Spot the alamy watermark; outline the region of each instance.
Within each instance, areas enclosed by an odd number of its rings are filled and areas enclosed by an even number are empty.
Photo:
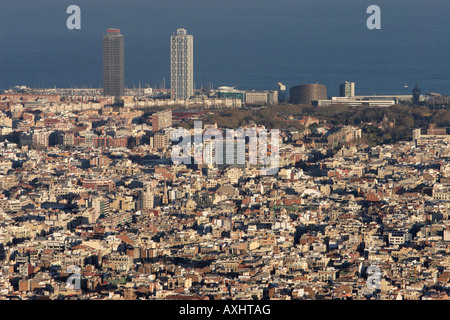
[[[366,285],[367,283],[367,288],[371,290],[377,290],[381,289],[381,280],[382,274],[381,270],[378,266],[374,266],[372,265],[367,268],[367,276],[368,274]]]
[[[81,268],[78,266],[72,265],[68,267],[66,272],[69,274],[72,273],[72,275],[67,279],[66,284],[66,288],[69,289],[76,290],[80,290],[81,288]]]
[[[248,162],[249,164],[261,167],[261,175],[273,175],[277,173],[279,169],[279,129],[273,129],[269,132],[265,129],[250,128],[228,129],[223,131],[216,128],[208,129],[203,130],[201,121],[194,121],[193,138],[189,130],[182,128],[175,129],[172,133],[171,138],[172,142],[180,142],[173,147],[171,157],[172,161],[176,164],[204,164],[211,165],[215,164],[242,165],[246,165],[246,145],[248,139]]]
[[[372,15],[366,20],[366,25],[369,30],[377,29],[381,29],[381,10],[379,6],[375,5],[370,5],[367,9],[366,13]]]
[[[79,6],[75,5],[71,5],[67,7],[66,13],[71,15],[67,18],[66,25],[69,30],[77,29],[81,29],[81,10]]]
[[[77,5],[71,5],[66,8],[66,13],[71,15],[67,18],[66,25],[69,30],[81,29],[81,8]],[[379,6],[375,5],[371,5],[367,8],[366,13],[372,15],[367,19],[366,24],[367,28],[371,30],[376,29],[381,29],[381,10]]]

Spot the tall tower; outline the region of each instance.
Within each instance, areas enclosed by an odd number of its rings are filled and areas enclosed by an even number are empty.
[[[355,83],[353,82],[345,81],[344,83],[340,85],[340,97],[354,97],[355,95]]]
[[[286,97],[286,85],[285,85],[280,82],[278,82],[278,102],[285,102],[287,100]]]
[[[154,207],[154,194],[152,190],[151,189],[149,184],[147,184],[143,190],[141,192],[139,196],[138,207],[140,210],[149,209],[153,209]]]
[[[124,36],[120,33],[120,29],[110,28],[103,37],[103,91],[104,95],[115,96],[116,103],[124,93]]]
[[[186,29],[177,29],[177,33],[172,35],[170,40],[171,42],[171,99],[189,99],[193,94],[193,35],[188,35]]]

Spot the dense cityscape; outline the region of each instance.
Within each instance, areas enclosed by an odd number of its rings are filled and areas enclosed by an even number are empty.
[[[450,96],[437,93],[422,93],[417,84],[408,95],[356,95],[357,83],[349,81],[339,84],[340,97],[328,97],[326,86],[316,83],[295,85],[289,88],[281,81],[265,91],[236,89],[232,86],[194,88],[193,37],[186,29],[178,29],[170,38],[170,89],[146,87],[126,88],[124,84],[124,36],[118,28],[110,28],[103,37],[103,88],[31,88],[21,85],[3,90],[0,96],[0,298],[6,300],[420,300],[448,300],[450,277]],[[251,161],[254,140],[250,137],[226,150],[206,134],[207,130],[222,133],[227,129],[255,132],[258,138],[265,132],[280,132],[278,141],[267,144],[267,155],[276,156],[278,166],[272,174],[263,171],[264,161]],[[201,142],[188,143],[189,155],[184,163],[174,161],[175,149],[180,143],[173,135],[181,128],[196,137],[195,123],[201,123]],[[236,151],[231,162],[218,161],[219,149],[227,155],[230,149]],[[258,149],[265,144],[258,139]],[[236,161],[240,154],[246,161]],[[345,112],[353,115],[339,118]]]

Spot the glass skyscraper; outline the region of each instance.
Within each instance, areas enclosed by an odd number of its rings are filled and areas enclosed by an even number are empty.
[[[120,97],[124,95],[124,36],[121,34],[119,29],[109,28],[103,38],[103,91],[104,95],[114,96],[117,101]]]
[[[172,35],[170,40],[171,44],[171,99],[188,99],[192,96],[194,91],[193,84],[193,36],[188,34],[187,33],[186,29],[178,29],[176,34]]]

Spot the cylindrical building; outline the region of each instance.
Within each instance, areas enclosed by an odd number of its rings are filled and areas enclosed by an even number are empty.
[[[290,89],[290,97],[289,102],[295,104],[316,105],[319,100],[327,100],[327,89],[325,85],[319,84],[307,84],[305,85],[299,85],[295,86]]]

